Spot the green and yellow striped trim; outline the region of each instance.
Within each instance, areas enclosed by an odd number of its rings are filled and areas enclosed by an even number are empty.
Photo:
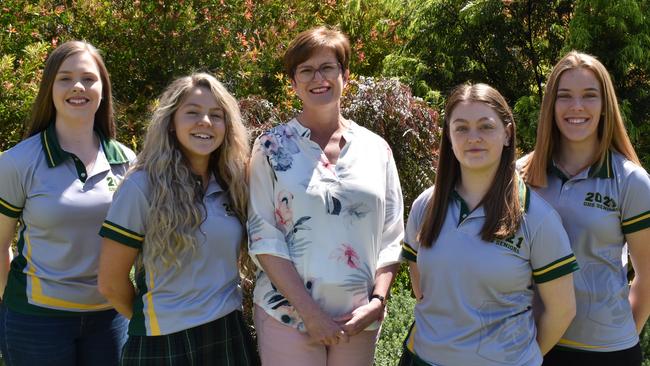
[[[0,213],[12,218],[18,218],[22,212],[22,208],[15,206],[0,198]]]
[[[611,157],[611,151],[608,151],[605,156],[605,160],[601,166],[598,165],[598,163],[594,164],[590,169],[589,174],[590,177],[603,178],[613,178],[613,173]]]
[[[414,335],[416,331],[417,328],[414,322],[411,326],[411,328],[408,333],[405,343],[405,348],[414,354],[415,354],[414,347]]]
[[[144,269],[135,271],[135,278],[137,293],[133,302],[133,314],[129,324],[129,335],[144,336],[148,335],[146,327],[146,318],[144,310],[144,297],[149,291],[147,285],[147,280],[145,271]]]
[[[49,296],[44,293],[40,278],[37,274],[37,268],[32,259],[32,246],[29,234],[25,231],[24,238],[27,252],[25,255],[25,259],[29,266],[28,270],[26,274],[31,281],[31,299],[37,304],[44,305],[47,307],[71,310],[106,310],[111,308],[111,305],[107,302],[96,304],[86,304],[73,302]]]
[[[402,246],[401,257],[405,259],[412,262],[416,262],[417,260],[417,251],[414,249],[408,244],[404,242],[403,242]]]
[[[627,234],[632,233],[650,227],[650,210],[643,213],[624,220],[622,221],[621,225],[623,234]]]
[[[53,167],[57,165],[57,162],[54,160],[52,148],[50,146],[50,142],[48,142],[48,137],[47,130],[42,131],[42,141],[47,157],[48,167]]]
[[[559,346],[568,346],[566,347],[561,347],[564,348],[568,348],[573,349],[577,348],[586,349],[596,349],[605,348],[601,346],[596,346],[585,344],[580,342],[574,341],[567,339],[563,338],[562,337],[557,344]]]
[[[403,352],[407,355],[408,363],[405,365],[412,366],[430,366],[427,362],[423,360],[415,353],[414,346],[414,335],[416,331],[415,321],[411,326],[406,338],[403,344]]]
[[[46,157],[47,164],[49,168],[54,168],[66,159],[70,155],[62,149],[56,137],[55,124],[51,123],[46,130],[41,131],[41,139],[42,147],[45,153]]]
[[[154,283],[154,276],[152,272],[149,276],[148,292],[145,294],[147,305],[147,310],[148,320],[151,336],[156,336],[161,335],[161,332],[154,306],[152,292],[155,286]]]
[[[107,220],[102,224],[99,235],[115,241],[122,244],[138,249],[142,249],[142,244],[144,240],[144,236]]]
[[[43,150],[45,151],[48,167],[52,168],[57,166],[70,156],[69,153],[62,149],[56,137],[55,123],[50,123],[47,129],[43,130],[41,133],[41,139]],[[95,130],[98,136],[106,157],[109,164],[123,164],[129,161],[127,157],[119,143],[104,136],[99,130]]]
[[[579,268],[576,258],[574,254],[570,254],[551,263],[545,266],[538,269],[533,269],[533,278],[536,283],[542,283],[547,282],[573,272],[578,270]]]
[[[121,164],[128,163],[129,161],[119,144],[116,141],[105,138],[99,131],[96,131],[100,138],[105,155],[109,164]]]

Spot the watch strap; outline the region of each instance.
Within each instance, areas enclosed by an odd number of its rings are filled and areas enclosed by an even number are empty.
[[[384,296],[377,294],[372,294],[369,300],[371,301],[376,298],[376,299],[380,300],[381,304],[384,306],[386,306],[386,300]]]

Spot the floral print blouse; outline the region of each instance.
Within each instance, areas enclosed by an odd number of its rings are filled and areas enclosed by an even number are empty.
[[[293,119],[287,123],[277,126],[260,136],[254,144],[251,162],[250,195],[248,227],[249,239],[249,253],[260,268],[256,256],[260,254],[274,255],[292,261],[307,290],[324,311],[333,317],[346,314],[358,307],[367,304],[373,289],[375,273],[378,268],[400,261],[400,244],[404,232],[402,195],[397,172],[390,148],[382,138],[351,121],[350,126],[343,134],[346,143],[341,151],[336,165],[330,163],[318,144],[310,140],[310,130]],[[274,318],[286,325],[305,331],[303,322],[296,310],[271,282],[268,276],[260,269],[254,291],[254,302]],[[376,328],[379,324],[373,324],[368,329]]]

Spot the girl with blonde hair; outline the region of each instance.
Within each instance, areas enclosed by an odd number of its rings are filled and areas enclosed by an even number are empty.
[[[641,365],[641,351],[638,337],[650,313],[650,213],[650,177],[641,166],[625,130],[613,85],[607,70],[595,57],[572,50],[555,65],[548,79],[540,113],[535,151],[519,161],[521,172],[526,181],[556,209],[562,218],[581,269],[574,277],[577,303],[577,315],[558,344],[545,358],[546,365],[574,365],[579,364],[602,365]],[[629,287],[626,267],[622,262],[623,247],[627,243],[636,275]]]
[[[240,273],[237,261],[242,261],[242,271],[248,270],[244,226],[246,214],[248,191],[246,172],[249,149],[247,132],[241,120],[237,102],[215,78],[209,74],[199,73],[175,80],[163,93],[152,117],[138,161],[118,191],[100,232],[104,238],[99,277],[99,289],[118,311],[130,319],[128,339],[121,357],[121,365],[215,364],[224,365],[257,365],[257,356],[241,314]],[[131,268],[136,261],[136,290],[129,276]]]

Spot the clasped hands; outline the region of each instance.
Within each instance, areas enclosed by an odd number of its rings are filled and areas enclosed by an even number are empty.
[[[322,344],[326,346],[330,346],[349,342],[349,337],[357,334],[362,331],[375,321],[382,321],[384,317],[384,312],[385,308],[381,301],[375,300],[371,300],[368,304],[360,306],[349,313],[344,315],[332,318],[321,310],[315,313],[303,317],[303,319],[307,332],[314,343]]]

